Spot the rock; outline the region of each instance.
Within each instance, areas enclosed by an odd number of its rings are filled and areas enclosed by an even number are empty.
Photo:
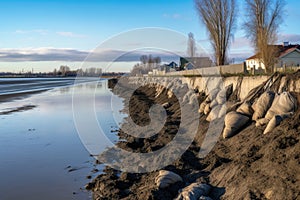
[[[223,133],[223,138],[228,138],[233,136],[234,135],[249,122],[249,117],[246,116],[241,114],[234,111],[233,111],[226,114],[225,119],[225,127]]]
[[[165,188],[177,182],[181,182],[183,181],[181,177],[175,173],[170,171],[164,170],[160,170],[158,175],[155,179],[155,182],[158,187],[162,189],[163,188]]]
[[[207,196],[211,189],[211,186],[207,184],[199,183],[193,183],[188,186],[184,188],[180,191],[180,193],[176,199],[177,200],[197,200],[201,197],[203,196]]]

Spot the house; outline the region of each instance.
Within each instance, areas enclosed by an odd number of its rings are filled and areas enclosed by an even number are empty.
[[[274,45],[277,49],[275,55],[275,57],[277,61],[274,67],[278,69],[278,68],[293,67],[299,67],[300,63],[300,45],[292,45],[288,43],[290,42],[285,42],[281,45]],[[258,54],[255,55],[250,57],[246,59],[246,69],[249,71],[256,70],[260,70],[264,71],[265,70],[265,66],[262,62],[258,55]]]
[[[209,57],[180,57],[180,64],[179,66],[180,70],[186,70],[200,68],[211,67],[213,62],[211,60]]]
[[[153,75],[155,76],[160,75],[164,75],[168,72],[172,72],[176,71],[176,70],[178,67],[177,63],[176,63],[172,61],[171,63],[162,65],[154,69],[150,72],[148,72],[148,75]]]

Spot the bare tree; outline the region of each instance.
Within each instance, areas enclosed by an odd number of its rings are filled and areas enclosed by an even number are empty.
[[[195,57],[196,51],[196,45],[193,33],[190,32],[188,35],[188,38],[187,51],[188,56],[193,57]]]
[[[150,54],[151,55],[142,55],[140,58],[141,63],[138,63],[134,65],[132,71],[131,69],[131,73],[132,75],[141,74],[146,74],[151,71],[155,68],[157,68],[161,62],[161,57],[158,56],[154,57]]]
[[[67,73],[70,72],[70,67],[62,65],[61,64],[59,71],[60,72],[62,76],[66,76]]]
[[[233,32],[235,27],[236,17],[236,11],[237,9],[236,4],[236,0],[195,0],[196,7],[201,20],[202,20],[208,32],[214,52],[215,60],[216,65],[223,65],[227,63],[227,57],[228,49],[230,44],[230,40],[233,36]]]
[[[142,64],[146,64],[148,61],[148,56],[147,55],[142,55],[140,58],[140,62],[141,60]]]
[[[273,67],[276,62],[277,47],[274,45],[277,40],[279,26],[282,20],[282,16],[285,3],[284,0],[246,0],[246,21],[244,24],[244,28],[248,37],[250,38],[255,46],[257,55],[260,60],[265,66],[267,72],[273,72]]]

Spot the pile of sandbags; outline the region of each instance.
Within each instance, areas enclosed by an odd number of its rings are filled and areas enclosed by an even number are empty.
[[[256,121],[256,126],[260,126],[267,125],[264,131],[264,134],[269,133],[285,119],[291,117],[297,108],[297,102],[295,98],[288,92],[284,92],[277,94],[271,91],[264,92],[251,106],[250,102],[244,102],[234,111],[228,113],[225,117],[225,127],[223,133],[223,137],[227,138],[231,137],[240,131],[250,121],[251,117],[253,121]]]
[[[199,183],[193,183],[188,186],[184,188],[179,191],[180,193],[176,199],[177,200],[191,200],[206,199],[210,199],[210,197],[207,197],[211,189],[211,186],[207,184]]]
[[[158,187],[162,189],[168,187],[173,184],[177,182],[181,182],[183,181],[181,177],[175,173],[170,171],[164,170],[160,170],[158,175],[155,179],[155,182]]]
[[[216,88],[212,90],[208,93],[207,97],[200,105],[199,109],[199,113],[202,113],[207,116],[206,120],[208,121],[212,121],[218,118],[219,118],[223,117],[226,113],[227,108],[226,106],[226,102],[230,95],[232,94],[233,86],[234,85],[230,84],[223,89]]]

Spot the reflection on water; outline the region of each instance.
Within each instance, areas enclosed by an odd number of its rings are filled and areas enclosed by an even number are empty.
[[[91,194],[88,193],[83,189],[85,184],[90,181],[86,177],[90,175],[94,178],[97,174],[93,173],[98,166],[94,166],[95,160],[85,148],[79,138],[74,124],[72,108],[72,92],[80,94],[82,106],[89,107],[85,103],[85,96],[91,93],[95,95],[95,113],[105,134],[110,140],[114,141],[118,138],[110,132],[112,127],[116,128],[116,123],[111,111],[110,100],[112,94],[108,91],[106,80],[96,85],[98,86],[95,90],[95,84],[82,84],[71,87],[58,88],[53,90],[32,96],[29,98],[18,101],[2,103],[0,105],[0,113],[9,108],[20,108],[25,105],[32,106],[31,108],[22,112],[12,112],[7,115],[0,115],[0,170],[1,174],[0,185],[0,199],[65,199],[89,199]]]

